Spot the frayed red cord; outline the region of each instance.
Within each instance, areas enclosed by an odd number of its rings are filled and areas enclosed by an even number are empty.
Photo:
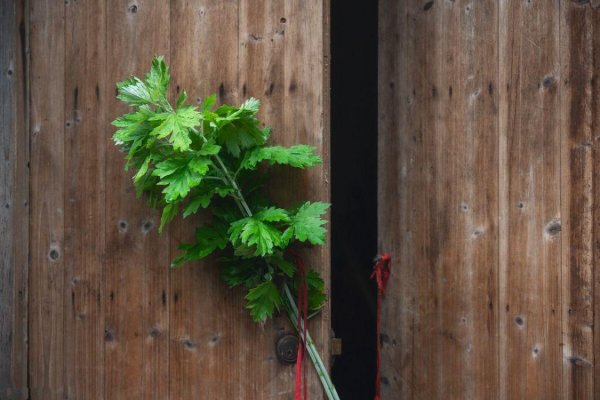
[[[381,400],[380,385],[380,329],[381,311],[382,299],[385,294],[385,290],[391,273],[391,258],[389,254],[386,253],[376,257],[375,261],[374,270],[371,276],[371,279],[375,279],[377,284],[377,309],[376,332],[377,337],[376,356],[377,357],[376,364],[375,396],[374,400]]]

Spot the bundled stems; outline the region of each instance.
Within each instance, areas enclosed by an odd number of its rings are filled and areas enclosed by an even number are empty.
[[[312,360],[324,390],[329,400],[340,400],[339,396],[331,380],[326,368],[308,331],[306,331],[306,338],[302,338],[306,344],[309,355]],[[283,288],[286,296],[288,305],[288,315],[290,320],[301,337],[303,334],[303,326],[297,326],[297,320],[298,310],[290,290],[287,284],[284,284]]]

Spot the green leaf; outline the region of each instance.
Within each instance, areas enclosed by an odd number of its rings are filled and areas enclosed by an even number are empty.
[[[307,272],[306,276],[307,292],[307,297],[309,309],[314,312],[322,308],[325,303],[326,297],[324,290],[325,287],[324,282],[318,272],[312,270]]]
[[[213,108],[213,107],[216,102],[216,94],[212,94],[212,95],[205,97],[202,104],[201,108],[203,112],[209,111],[209,110]]]
[[[263,321],[272,316],[276,309],[277,311],[281,304],[281,296],[275,284],[271,281],[266,281],[251,289],[245,297],[248,302],[247,308],[249,308],[253,319],[258,322]]]
[[[155,56],[152,61],[151,71],[146,75],[145,79],[146,85],[154,102],[166,99],[166,95],[170,79],[169,69],[166,65],[162,56]]]
[[[210,203],[212,197],[212,193],[203,193],[195,195],[186,207],[184,211],[183,216],[185,218],[192,214],[194,214],[198,211],[200,207],[207,208]]]
[[[136,77],[132,77],[124,81],[117,83],[117,92],[118,90],[117,98],[132,106],[139,106],[152,104],[154,101],[149,89],[143,81]]]
[[[302,242],[308,242],[312,244],[321,245],[325,243],[325,239],[326,229],[322,227],[327,221],[321,218],[326,212],[330,205],[326,203],[318,202],[305,202],[291,218],[290,226],[283,235],[283,240],[292,236]]]
[[[236,246],[242,244],[247,247],[255,249],[253,255],[262,257],[273,254],[275,247],[279,247],[282,243],[281,238],[281,232],[275,227],[268,223],[252,217],[248,217],[232,223],[229,230],[230,238],[231,242]]]
[[[144,160],[143,164],[142,164],[137,172],[133,177],[134,183],[138,183],[143,176],[147,173],[152,157],[151,155],[148,155]]]
[[[121,116],[113,121],[112,124],[119,128],[113,136],[113,141],[128,153],[127,159],[130,160],[135,157],[139,150],[146,146],[147,140],[151,131],[154,129],[155,125],[150,119],[154,114],[152,110],[146,106],[142,106],[135,111]]]
[[[179,248],[185,252],[173,261],[172,266],[176,267],[181,265],[185,262],[198,260],[206,257],[218,249],[224,250],[228,243],[227,228],[224,224],[217,222],[211,224],[207,224],[201,227],[196,230],[196,244],[182,244]]]
[[[221,197],[225,197],[229,195],[235,191],[229,187],[216,186],[212,187],[204,187],[201,191],[197,191],[190,195],[191,200],[184,210],[183,217],[185,218],[192,214],[197,213],[200,207],[205,208],[209,206],[214,195],[218,195]]]
[[[157,163],[152,175],[160,177],[158,185],[164,186],[163,193],[167,202],[174,202],[184,198],[189,193],[191,189],[199,185],[202,178],[209,170],[210,160],[201,158],[183,159],[185,158],[173,158]]]
[[[159,233],[162,233],[162,231],[165,225],[171,222],[177,214],[179,210],[179,208],[178,204],[174,203],[170,203],[165,206],[162,213],[160,223],[159,229]]]
[[[174,113],[170,112],[158,113],[151,118],[152,121],[160,121],[160,124],[152,130],[151,135],[159,139],[169,136],[169,142],[172,144],[175,151],[187,151],[192,141],[189,130],[200,124],[201,116],[194,106],[184,106],[177,109]]]
[[[164,62],[163,57],[155,57],[152,62],[151,70],[146,76],[144,81],[136,77],[132,77],[124,81],[117,83],[117,87],[118,91],[117,98],[133,106],[149,105],[166,100],[166,94],[170,78],[168,68]]]
[[[177,108],[180,108],[184,103],[187,98],[187,92],[184,90],[183,89],[179,96],[177,102]]]
[[[290,278],[293,277],[296,271],[296,267],[293,263],[286,260],[280,255],[275,255],[269,258],[269,263],[276,265],[281,271],[285,275]]]
[[[254,216],[256,219],[267,222],[289,222],[290,218],[287,211],[283,209],[275,207],[269,207],[257,212]]]
[[[210,141],[206,141],[203,145],[199,152],[200,155],[214,155],[218,154],[221,148],[221,146],[219,146]]]
[[[321,159],[314,153],[315,147],[304,145],[297,145],[289,147],[276,146],[268,147],[257,147],[249,151],[245,156],[240,166],[245,169],[254,169],[261,161],[267,161],[271,165],[275,164],[288,165],[292,167],[299,168],[311,167],[317,164],[321,163]]]
[[[240,108],[224,105],[220,106],[214,113],[205,113],[205,119],[213,129],[213,133],[218,144],[224,146],[228,153],[237,158],[242,150],[264,144],[269,134],[269,128],[259,129],[259,122],[256,116],[258,110],[259,102],[255,99],[250,99],[243,104]]]
[[[262,274],[263,268],[260,266],[265,263],[262,260],[254,258],[246,259],[241,259],[234,257],[219,260],[223,263],[221,274],[224,281],[231,287],[243,285],[249,288],[256,286],[263,281]]]
[[[255,115],[259,112],[260,105],[260,101],[258,99],[251,97],[243,103],[240,107],[240,109],[242,109],[247,110],[251,112]]]

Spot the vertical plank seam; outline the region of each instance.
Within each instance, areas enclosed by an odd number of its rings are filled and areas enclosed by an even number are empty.
[[[105,343],[103,333],[106,328],[106,307],[104,299],[106,292],[106,271],[105,267],[107,258],[107,237],[106,230],[108,225],[107,221],[106,204],[107,197],[108,175],[106,166],[109,146],[106,142],[105,131],[100,128],[101,139],[103,142],[103,162],[104,166],[103,171],[103,209],[103,229],[101,233],[103,235],[101,259],[101,268],[100,281],[97,287],[100,292],[99,315],[101,319],[101,327],[100,332],[102,336],[97,340],[101,340],[102,345],[98,346],[99,356],[101,364],[100,369],[102,375],[100,388],[103,400],[106,395],[105,384],[106,380],[105,355]],[[108,6],[106,0],[103,2],[104,29],[103,48],[104,63],[102,74],[102,93],[101,97],[102,115],[105,122],[109,117],[109,106],[108,95],[109,91],[108,72],[108,35],[107,31],[108,25]]]
[[[107,310],[105,299],[107,287],[106,282],[106,265],[108,257],[107,232],[108,226],[107,219],[108,215],[106,190],[108,173],[108,145],[105,150],[104,161],[105,186],[104,203],[104,225],[103,229],[104,241],[103,258],[102,256],[103,270],[101,278],[102,303],[101,310],[103,321],[103,332],[106,332],[107,328],[106,318]],[[104,56],[104,72],[103,93],[106,97],[104,101],[107,119],[109,115],[109,106],[108,95],[109,91],[108,72],[108,23],[109,19],[108,12],[108,0],[104,0],[105,17],[104,22],[104,45],[105,49]],[[102,383],[103,399],[106,395],[106,340],[103,339],[102,352]],[[107,140],[107,137],[102,140]]]
[[[564,240],[564,234],[560,234],[560,248],[559,253],[560,257],[559,280],[560,333],[560,339],[562,346],[560,346],[559,359],[561,375],[559,385],[560,393],[565,394],[569,397],[569,393],[565,393],[565,387],[564,387],[567,371],[565,371],[566,367],[563,361],[564,357],[565,342],[568,337],[565,337],[564,304],[564,288],[563,284],[564,280],[564,259],[563,254]],[[563,215],[563,161],[564,153],[563,149],[564,143],[564,128],[562,123],[559,124],[559,142],[560,146],[559,161],[559,214],[562,227],[566,227],[565,215]],[[561,76],[562,68],[562,49],[561,36],[563,12],[562,5],[562,1],[558,0],[558,46],[559,50],[558,55],[558,72],[560,80],[560,84],[558,88],[558,109],[562,111],[562,99],[564,80],[565,76]],[[566,230],[563,228],[562,233]]]
[[[25,115],[24,134],[27,135],[27,148],[28,146],[26,167],[28,178],[28,182],[27,200],[28,204],[27,227],[28,232],[27,237],[27,265],[26,282],[22,283],[26,290],[26,320],[25,324],[26,344],[26,385],[27,397],[29,400],[31,391],[30,388],[30,369],[31,365],[30,360],[30,342],[29,338],[30,332],[29,328],[30,324],[30,278],[29,280],[31,265],[31,224],[32,218],[31,195],[31,170],[30,166],[31,154],[31,99],[31,91],[30,56],[30,0],[24,0],[23,5],[23,15],[25,26],[24,31],[24,50],[26,54],[22,55],[24,63],[23,67],[25,76],[24,111]]]
[[[169,235],[168,239],[167,254],[169,265],[169,270],[167,274],[167,281],[164,289],[167,293],[166,311],[167,315],[167,343],[166,347],[167,369],[167,378],[166,387],[167,399],[171,400],[171,392],[172,388],[171,381],[171,329],[172,331],[171,322],[171,309],[170,305],[171,297],[171,270],[170,263],[172,259],[171,249],[172,251],[172,226],[170,223],[167,231]],[[170,65],[173,58],[172,51],[173,53],[172,39],[173,41],[172,28],[173,25],[172,20],[172,14],[173,0],[168,1],[169,15],[169,54],[168,61]]]
[[[497,304],[496,337],[495,341],[496,347],[496,362],[497,366],[496,377],[496,385],[495,392],[499,395],[501,372],[501,353],[500,349],[501,345],[500,341],[501,329],[501,293],[502,287],[500,283],[501,279],[501,249],[502,237],[501,218],[502,194],[501,166],[502,160],[501,136],[502,118],[502,111],[500,107],[502,100],[503,83],[501,82],[500,61],[502,50],[500,32],[501,14],[502,10],[500,0],[496,2],[497,11],[496,26],[496,34],[497,38],[496,42],[497,86],[498,105],[497,124],[497,135],[496,142],[498,155],[497,153],[497,211],[496,220],[498,221],[497,254],[496,276]]]
[[[62,292],[60,298],[62,302],[63,317],[62,324],[62,348],[63,352],[62,357],[62,393],[65,398],[69,398],[70,394],[70,389],[68,383],[69,378],[65,372],[67,369],[67,354],[68,338],[66,337],[68,316],[69,314],[67,308],[68,302],[64,301],[65,291],[65,281],[68,275],[67,270],[67,262],[69,255],[66,250],[65,220],[66,200],[68,193],[67,186],[68,188],[66,165],[65,160],[67,147],[66,142],[67,142],[65,126],[68,111],[67,96],[67,70],[66,66],[67,56],[67,25],[66,21],[67,15],[67,1],[62,2],[62,28],[63,50],[62,60],[63,72],[63,97],[62,118],[60,121],[62,131],[63,129],[62,158],[62,212],[61,218],[62,224],[61,237],[62,259],[62,270],[60,281],[62,285]]]
[[[416,313],[412,311],[411,316],[411,325],[412,329],[411,334],[411,346],[410,348],[412,353],[410,359],[411,365],[410,372],[411,376],[410,381],[412,386],[409,391],[411,398],[411,400],[415,400],[416,391],[415,386],[415,358],[414,354],[415,344],[415,325]],[[407,9],[405,9],[404,18],[404,24],[403,24],[406,35],[408,38],[408,33],[409,13]],[[409,87],[408,74],[403,75],[407,89]],[[423,136],[421,134],[420,146],[422,150],[423,147]],[[410,302],[414,304],[416,293],[413,293],[413,297]],[[413,151],[417,152],[420,150],[414,145],[415,150]],[[406,54],[402,53],[402,58],[406,58]],[[415,267],[411,266],[414,274],[415,271]],[[405,5],[408,9],[408,2],[405,2]],[[419,170],[415,168],[416,172]]]
[[[415,400],[415,361],[416,357],[414,356],[415,340],[415,330],[416,316],[414,312],[410,314],[412,319],[411,323],[412,327],[411,338],[411,350],[412,352],[410,360],[411,360],[411,366],[410,370],[412,387],[410,392],[412,400]],[[403,40],[408,40],[408,34],[409,12],[407,8],[404,17],[404,27],[406,36]],[[415,153],[419,155],[419,150],[422,151],[423,149],[423,136],[421,133],[420,149],[415,146]],[[404,65],[408,65],[408,50],[403,55],[405,59]],[[406,85],[408,89],[410,82],[408,82],[408,73],[405,73]],[[414,302],[414,298],[416,297],[416,293],[413,292],[413,299],[410,300]],[[414,272],[414,266],[413,269]]]

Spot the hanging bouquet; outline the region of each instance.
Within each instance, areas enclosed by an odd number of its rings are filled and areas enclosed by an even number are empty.
[[[329,400],[339,398],[306,328],[306,318],[319,312],[325,303],[324,282],[316,270],[305,271],[301,263],[289,258],[288,249],[298,243],[320,245],[325,243],[327,203],[306,201],[288,209],[276,206],[264,193],[263,184],[269,167],[278,164],[302,169],[319,164],[321,160],[314,152],[315,148],[307,145],[284,146],[267,146],[271,129],[261,128],[257,115],[260,103],[252,97],[238,107],[223,105],[215,107],[216,99],[214,95],[205,98],[200,108],[186,104],[186,93],[183,89],[174,106],[168,101],[169,70],[161,57],[154,57],[150,71],[143,79],[133,77],[117,84],[118,98],[134,108],[132,112],[118,117],[113,123],[118,129],[113,138],[115,142],[126,154],[126,169],[132,168],[136,171],[133,180],[138,196],[146,194],[151,206],[162,210],[159,232],[180,213],[184,218],[200,212],[207,215],[206,222],[196,229],[194,242],[180,245],[181,254],[171,263],[174,268],[188,262],[202,259],[218,251],[222,278],[231,287],[242,286],[247,292],[245,297],[251,317],[259,323],[283,309],[300,334],[300,338],[313,362]]]

